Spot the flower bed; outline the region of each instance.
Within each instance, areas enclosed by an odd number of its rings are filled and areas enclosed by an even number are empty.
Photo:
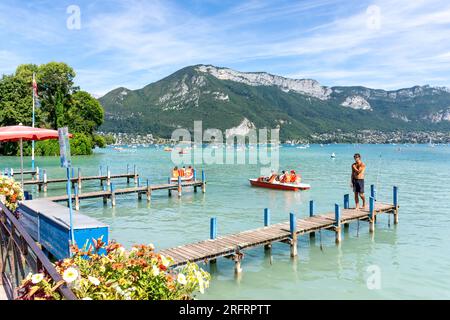
[[[170,257],[165,257],[155,252],[153,245],[135,245],[129,252],[119,244],[113,242],[106,246],[98,239],[93,253],[80,250],[76,247],[72,247],[73,256],[55,263],[56,270],[61,274],[64,280],[56,284],[46,273],[31,274],[24,280],[19,290],[19,299],[25,300],[44,299],[62,299],[56,288],[66,283],[78,298],[86,300],[160,300],[193,299],[196,292],[202,293],[209,285],[210,275],[195,264],[191,263],[177,270],[169,268],[173,261]],[[106,255],[96,254],[100,248],[106,248]]]
[[[23,200],[23,191],[20,184],[13,179],[5,176],[0,175],[0,199],[6,206],[9,209],[14,213],[18,206],[18,201]]]

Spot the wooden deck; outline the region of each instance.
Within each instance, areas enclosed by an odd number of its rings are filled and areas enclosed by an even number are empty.
[[[296,223],[295,232],[291,234],[290,227],[290,221],[275,224],[268,226],[242,232],[218,237],[211,239],[167,249],[160,251],[161,254],[174,258],[174,267],[182,265],[188,262],[194,262],[214,260],[220,257],[232,258],[238,264],[236,272],[240,272],[240,268],[241,250],[265,245],[269,245],[274,242],[289,242],[291,246],[295,245],[295,249],[291,247],[291,255],[296,255],[296,236],[309,233],[313,233],[320,230],[331,230],[336,231],[336,241],[340,242],[341,224],[345,224],[359,220],[369,220],[370,214],[369,210],[342,209],[339,224],[335,219],[335,213],[329,213],[312,216],[295,220]],[[398,208],[391,204],[376,202],[374,204],[374,218],[377,214],[388,213],[398,214]]]
[[[102,175],[79,177],[81,178],[75,177],[71,178],[71,182],[73,183],[77,183],[81,180],[82,181],[97,180],[108,180],[108,178],[112,179],[129,178],[133,178],[133,180],[136,176],[139,177],[133,173],[126,173],[124,174],[117,174],[113,175],[113,174],[108,177],[107,175]],[[24,185],[42,185],[52,183],[65,183],[67,182],[67,178],[61,178],[57,179],[48,179],[46,182],[42,180],[38,181],[34,180],[28,180],[24,181]]]
[[[201,187],[203,192],[205,192],[205,182],[200,181],[195,181],[182,182],[179,186],[177,183],[138,186],[128,188],[113,189],[81,193],[75,193],[71,195],[72,201],[75,201],[75,209],[78,210],[79,208],[79,201],[83,199],[103,198],[104,202],[106,202],[106,199],[111,199],[112,205],[115,206],[115,199],[117,195],[137,194],[140,198],[142,194],[146,195],[148,201],[150,201],[152,191],[161,190],[168,190],[170,196],[172,190],[178,190],[178,196],[181,196],[181,192],[183,188],[188,187],[194,187],[194,191],[197,192],[197,187]],[[59,202],[68,201],[69,198],[68,195],[59,195],[61,196],[46,197],[45,199],[55,202]]]
[[[25,175],[30,175],[28,174],[35,175],[39,172],[36,170],[24,170],[23,173]],[[21,173],[20,169],[13,169],[13,175],[20,175]],[[5,174],[7,171],[8,170],[5,170]]]

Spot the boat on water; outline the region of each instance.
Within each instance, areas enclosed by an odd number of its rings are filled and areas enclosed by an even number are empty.
[[[252,186],[266,188],[281,190],[291,191],[308,190],[312,187],[308,184],[302,183],[282,183],[278,181],[271,182],[265,181],[263,181],[259,179],[249,179],[249,181]]]
[[[336,158],[336,156],[334,152],[331,154],[331,158],[334,159]]]
[[[193,175],[189,175],[191,176],[180,177],[181,181],[184,182],[193,180]],[[176,182],[178,181],[178,177],[171,177],[171,182]]]
[[[170,152],[172,151],[172,148],[165,146],[167,147],[164,147],[163,151]]]

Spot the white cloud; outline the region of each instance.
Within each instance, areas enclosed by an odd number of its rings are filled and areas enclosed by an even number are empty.
[[[100,2],[81,3],[82,29],[76,34],[57,27],[65,24],[64,8],[34,12],[32,7],[23,7],[11,14],[0,14],[11,25],[1,24],[32,42],[29,29],[37,29],[40,46],[36,48],[22,42],[21,48],[8,48],[8,52],[32,52],[31,56],[51,60],[63,60],[74,66],[79,73],[78,82],[83,88],[101,94],[117,86],[137,88],[156,80],[186,65],[208,63],[249,71],[255,70],[302,78],[315,78],[325,85],[363,85],[384,88],[430,83],[434,85],[450,85],[450,43],[447,38],[450,31],[450,3],[444,0],[418,1],[401,0],[394,2],[386,0],[348,3],[331,0],[305,1],[249,1],[226,6],[210,12],[204,7],[199,11],[180,3],[161,1],[117,0],[104,5]],[[380,9],[380,28],[368,28],[367,23],[370,18],[366,10],[372,4]],[[36,18],[47,22],[36,28]],[[15,64],[14,60],[0,65]],[[54,16],[61,11],[63,16]],[[203,7],[211,4],[202,2]]]

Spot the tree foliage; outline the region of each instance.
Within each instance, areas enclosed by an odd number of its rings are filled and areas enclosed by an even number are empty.
[[[75,72],[72,67],[62,62],[51,62],[43,65],[27,64],[19,65],[13,75],[4,75],[0,80],[0,126],[16,125],[20,123],[31,126],[32,122],[32,74],[36,73],[36,79],[40,106],[35,108],[36,127],[56,129],[67,125],[70,132],[75,134],[71,142],[71,154],[91,154],[95,145],[104,146],[105,141],[94,136],[95,131],[103,123],[104,115],[103,109],[99,102],[87,92],[81,90],[74,84]],[[50,155],[59,154],[57,141],[43,141],[36,143],[36,155]],[[2,143],[0,147],[0,154],[17,154],[18,148],[16,143]],[[31,150],[27,144],[24,149],[25,154],[29,154]]]

